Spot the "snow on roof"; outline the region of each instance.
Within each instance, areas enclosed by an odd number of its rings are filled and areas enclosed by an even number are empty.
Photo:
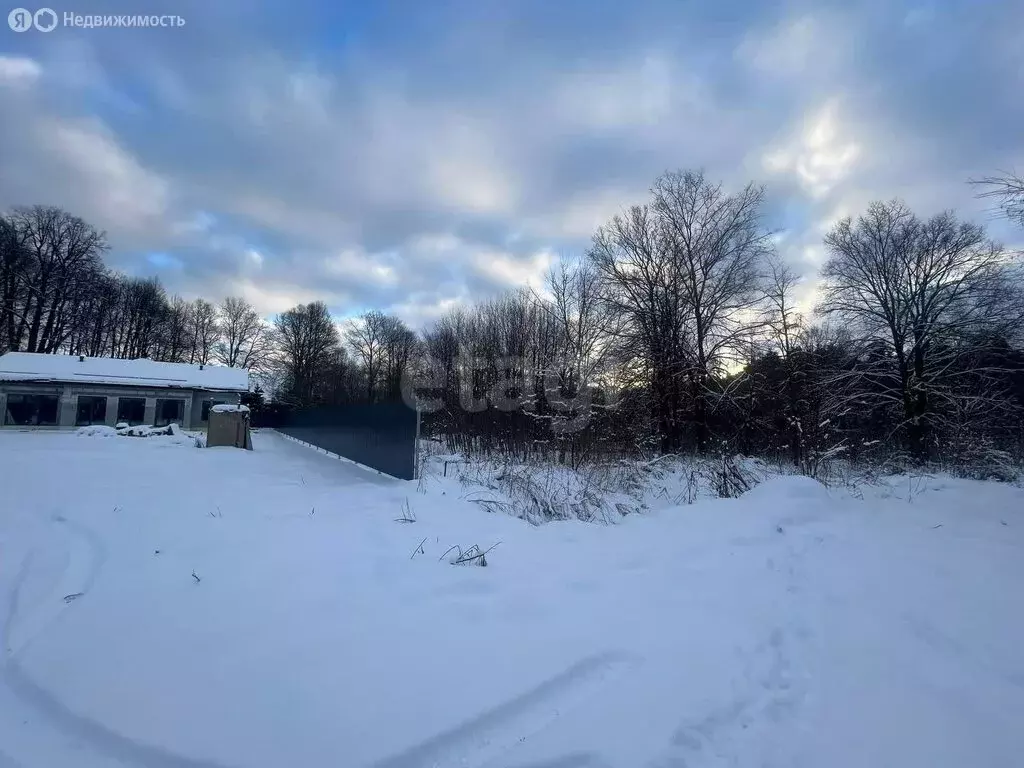
[[[248,373],[245,369],[206,365],[160,362],[147,359],[129,360],[80,356],[16,352],[8,352],[0,357],[0,381],[46,381],[68,383],[112,384],[156,388],[190,388],[242,392],[248,390]]]
[[[212,407],[212,412],[223,413],[233,413],[231,412],[247,413],[251,411],[247,406],[243,405],[219,404]]]

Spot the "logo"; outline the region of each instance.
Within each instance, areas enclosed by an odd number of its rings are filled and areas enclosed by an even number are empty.
[[[29,11],[23,8],[15,8],[8,14],[8,23],[11,29],[17,32],[24,32],[31,28],[33,24],[33,14]]]
[[[42,32],[50,32],[56,27],[58,22],[56,13],[52,9],[46,8],[40,8],[34,15],[33,19],[36,29]]]
[[[8,14],[8,25],[14,32],[25,32],[33,27],[42,32],[50,32],[57,26],[58,20],[56,12],[49,8],[41,8],[34,13],[24,8],[15,8]]]

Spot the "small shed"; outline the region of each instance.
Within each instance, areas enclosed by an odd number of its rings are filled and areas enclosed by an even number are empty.
[[[252,446],[250,430],[250,412],[248,406],[240,405],[219,404],[212,407],[209,416],[209,424],[207,434],[207,447],[222,446],[230,446],[252,450]]]

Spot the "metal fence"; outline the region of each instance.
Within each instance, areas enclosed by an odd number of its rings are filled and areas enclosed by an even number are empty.
[[[253,427],[271,427],[287,435],[400,479],[415,480],[417,465],[416,454],[419,423],[418,412],[402,403],[324,406],[281,413],[258,415],[254,414]]]

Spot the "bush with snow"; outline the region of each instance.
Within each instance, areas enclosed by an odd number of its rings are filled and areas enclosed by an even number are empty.
[[[1012,482],[1021,476],[1022,469],[1020,463],[1007,451],[996,446],[990,438],[983,436],[965,439],[953,446],[953,460],[949,468],[950,473],[959,477],[980,480],[994,480],[1002,482]]]
[[[587,522],[613,523],[630,514],[642,513],[653,507],[687,505],[703,499],[739,496],[753,488],[770,474],[763,461],[739,456],[714,459],[698,459],[669,455],[643,460],[625,460],[587,465],[575,469],[555,463],[478,460],[467,461],[460,456],[437,454],[425,463],[426,471],[439,477],[443,475],[442,463],[448,463],[448,477],[455,475],[468,490],[464,497],[489,511],[505,513],[537,525],[550,521],[576,520]]]
[[[206,447],[205,435],[200,433],[186,432],[178,423],[172,423],[164,427],[156,427],[145,425],[137,425],[115,430],[115,434],[128,437],[157,438],[169,438],[168,442],[179,445],[188,445],[198,447]]]
[[[740,456],[723,456],[719,459],[702,462],[701,468],[718,498],[736,498],[748,492],[767,477],[767,470],[763,462],[759,460]]]
[[[76,434],[81,436],[96,437],[113,437],[118,434],[115,428],[103,425],[82,426],[76,430]]]
[[[169,436],[174,434],[170,426],[164,427],[156,427],[145,425],[137,425],[117,430],[117,434],[122,436],[137,437]]]
[[[466,497],[489,511],[501,511],[536,525],[558,520],[611,523],[624,515],[640,511],[644,502],[636,495],[631,495],[627,489],[614,487],[606,473],[596,468],[577,470],[554,464],[531,464],[478,461],[459,465],[459,479],[472,490]]]

